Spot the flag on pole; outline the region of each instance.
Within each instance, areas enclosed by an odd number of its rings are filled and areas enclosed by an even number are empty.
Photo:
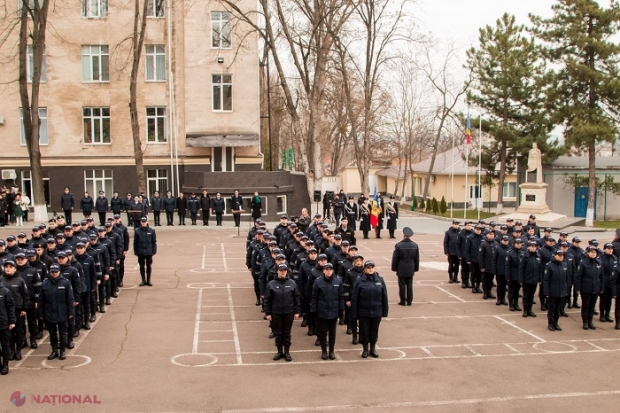
[[[375,185],[373,199],[376,201],[378,201],[378,197],[377,188]]]
[[[379,222],[379,216],[382,212],[381,209],[378,204],[379,200],[379,197],[377,192],[377,188],[375,185],[373,199],[371,207],[370,222],[370,224],[372,228],[376,228],[378,226]]]
[[[470,116],[468,113],[466,123],[466,130],[465,135],[466,139],[466,143],[468,146],[471,142],[471,127]]]

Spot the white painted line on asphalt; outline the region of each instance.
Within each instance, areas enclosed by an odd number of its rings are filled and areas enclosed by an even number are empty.
[[[505,343],[504,346],[505,346],[511,350],[512,351],[516,353],[521,353],[520,351],[515,348],[511,345],[507,343]]]
[[[436,357],[425,347],[420,347],[421,350],[429,356],[432,357]]]
[[[612,396],[620,395],[620,390],[612,390],[608,391],[582,392],[553,393],[490,397],[491,398],[481,398],[442,400],[399,402],[373,403],[342,405],[308,406],[298,407],[275,407],[231,410],[222,410],[222,413],[267,413],[290,412],[325,411],[357,410],[368,409],[408,408],[430,406],[441,406],[462,405],[488,403],[500,403],[523,400],[540,400],[570,398],[589,397]]]
[[[203,289],[199,289],[197,309],[196,311],[195,324],[193,343],[192,354],[198,354],[198,346],[200,331],[201,306],[202,299],[203,293]]]
[[[518,326],[513,322],[511,322],[499,316],[495,316],[493,317],[497,319],[508,325],[509,325],[518,330],[538,340],[542,343],[544,343],[547,341],[542,338]]]
[[[599,350],[603,351],[607,351],[607,350],[590,342],[591,341],[586,341],[584,342],[594,347]]]
[[[462,302],[466,302],[467,301],[458,296],[452,293],[437,285],[434,285],[436,288],[444,292],[453,298],[454,298]]]
[[[470,351],[474,356],[481,356],[481,354],[476,351],[472,348],[472,346],[466,344],[462,346]]]
[[[203,269],[204,271],[206,264],[206,245],[203,246],[202,260],[201,269]]]
[[[230,284],[227,284],[228,294],[228,298],[230,309],[230,314],[232,325],[233,334],[235,346],[236,356],[238,366],[243,364],[240,346],[239,335],[238,333],[236,319],[234,309]]]
[[[227,342],[231,342],[235,340],[200,340],[201,343],[210,343]]]
[[[222,243],[221,246],[222,259],[223,261],[224,271],[226,271],[227,273],[228,270],[226,258],[224,243]]]

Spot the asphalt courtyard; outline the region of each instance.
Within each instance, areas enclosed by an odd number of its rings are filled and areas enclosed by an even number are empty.
[[[398,306],[397,282],[389,266],[394,243],[384,230],[384,238],[358,241],[361,254],[377,263],[377,270],[386,280],[390,298],[390,313],[381,325],[378,345],[379,359],[360,359],[361,345],[352,345],[343,325],[338,327],[335,361],[322,361],[317,347],[297,320],[293,327],[292,362],[272,361],[275,348],[255,301],[250,275],[245,267],[245,234],[229,227],[205,229],[201,227],[158,231],[159,251],[154,260],[153,287],[137,287],[139,276],[134,255],[128,257],[125,287],[87,333],[83,331],[66,361],[46,361],[50,350],[47,336],[37,350],[25,350],[23,361],[12,361],[10,375],[0,377],[0,411],[59,412],[303,412],[310,411],[375,412],[475,412],[572,411],[609,412],[620,402],[618,367],[620,360],[620,332],[610,323],[597,323],[597,331],[582,331],[579,310],[569,310],[569,317],[560,319],[563,332],[551,332],[546,329],[546,316],[538,311],[538,318],[524,318],[520,315],[448,282],[441,234],[413,235],[422,252],[422,268],[414,279],[414,304],[410,307]],[[2,237],[15,232],[3,230]]]

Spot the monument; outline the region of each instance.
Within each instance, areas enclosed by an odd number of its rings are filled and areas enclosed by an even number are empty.
[[[537,143],[533,143],[533,148],[529,151],[526,176],[526,182],[519,185],[521,192],[521,201],[520,205],[517,209],[517,213],[541,215],[552,212],[546,203],[546,195],[548,184],[544,183],[542,177],[542,158],[540,149],[537,147]],[[528,173],[536,171],[535,182],[528,182]]]

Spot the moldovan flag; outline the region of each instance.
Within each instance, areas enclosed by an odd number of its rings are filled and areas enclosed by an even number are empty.
[[[466,123],[465,141],[467,145],[471,143],[471,127],[470,116],[468,113]]]

